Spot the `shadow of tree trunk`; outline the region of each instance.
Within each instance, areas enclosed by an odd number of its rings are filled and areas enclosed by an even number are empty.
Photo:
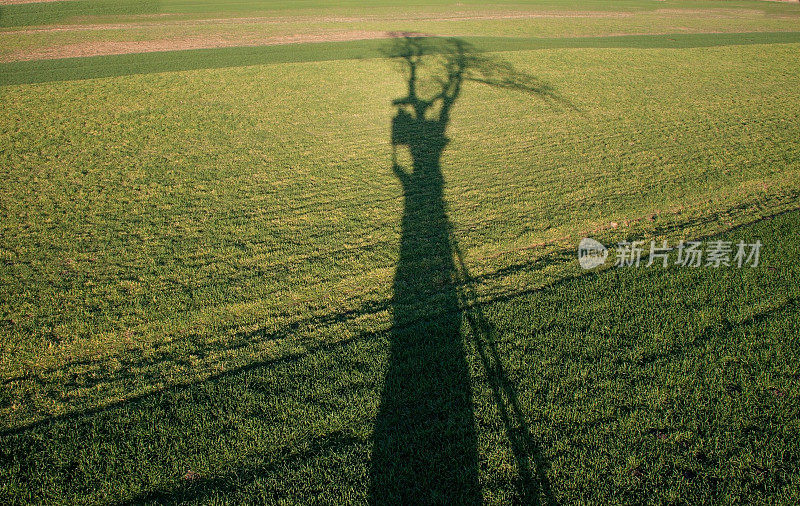
[[[393,283],[393,324],[387,370],[374,429],[371,471],[371,498],[374,503],[407,504],[472,504],[482,502],[478,472],[477,441],[470,378],[461,331],[461,308],[469,303],[456,283],[469,279],[452,233],[444,196],[444,182],[440,162],[448,141],[446,133],[451,113],[465,80],[556,97],[548,87],[506,65],[478,54],[460,39],[433,39],[399,36],[387,54],[400,62],[407,79],[408,95],[392,102],[398,111],[392,122],[393,171],[402,184],[404,199],[399,259]],[[487,345],[486,321],[468,313],[467,323],[473,330],[476,345],[508,433],[520,472],[520,497],[535,500],[539,493],[528,463],[532,445],[527,434],[527,427],[494,347]],[[406,169],[397,162],[396,147],[407,147],[412,166]],[[505,402],[511,400],[511,415]]]
[[[413,172],[394,166],[403,184],[405,199],[399,260],[394,280],[394,329],[391,336],[390,357],[375,428],[372,470],[372,497],[379,503],[472,503],[480,501],[477,471],[476,440],[469,376],[460,328],[461,320],[458,311],[458,298],[453,281],[455,267],[449,239],[450,227],[442,194],[444,184],[438,162],[447,140],[441,135],[433,134],[412,149]],[[436,304],[438,316],[412,324],[420,301]]]

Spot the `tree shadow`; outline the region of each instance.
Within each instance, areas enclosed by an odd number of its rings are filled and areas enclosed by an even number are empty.
[[[470,377],[462,332],[462,311],[471,305],[470,278],[454,238],[443,193],[444,183],[440,162],[448,142],[447,131],[453,107],[467,81],[520,91],[565,103],[549,86],[507,64],[479,53],[461,39],[428,38],[398,34],[385,54],[398,62],[409,86],[407,94],[391,103],[398,109],[391,126],[392,168],[403,187],[404,202],[399,258],[394,279],[392,305],[394,324],[390,339],[389,360],[373,435],[371,471],[371,499],[376,503],[477,503],[482,501],[478,472],[477,443]],[[531,438],[519,404],[506,376],[486,319],[473,309],[464,313],[471,336],[503,420],[520,475],[519,493],[524,502],[536,502],[541,495],[551,500]],[[398,160],[398,147],[407,149],[412,167],[404,167]]]

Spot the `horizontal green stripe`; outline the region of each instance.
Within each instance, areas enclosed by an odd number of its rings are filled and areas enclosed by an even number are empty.
[[[0,5],[0,27],[13,27],[51,24],[55,23],[86,22],[86,18],[97,16],[132,16],[148,14],[167,14],[191,17],[198,15],[226,16],[231,15],[262,15],[279,12],[324,9],[350,9],[355,16],[372,8],[455,7],[455,0],[424,0],[411,3],[406,0],[325,0],[153,0],[66,0],[62,1]],[[522,9],[533,8],[538,9],[608,11],[649,11],[664,7],[649,0],[584,0],[579,3],[568,0],[506,0],[501,3],[505,8]],[[765,12],[777,10],[785,12],[786,6],[771,6],[764,2],[726,0],[724,7],[753,9]],[[718,1],[707,1],[693,0],[689,2],[670,1],[670,7],[704,8],[713,9],[721,7]],[[460,0],[458,6],[486,6],[486,0]]]
[[[70,1],[42,2],[16,4],[0,6],[0,27],[9,27],[52,24],[64,22],[77,17],[96,16],[153,14],[161,11],[160,0],[68,0]]]
[[[97,78],[161,72],[246,66],[262,64],[359,59],[381,57],[388,40],[353,41],[188,50],[16,62],[0,64],[0,85],[8,85]],[[800,32],[754,32],[748,33],[643,35],[601,37],[543,38],[468,37],[464,39],[483,51],[511,51],[562,48],[688,48],[755,44],[800,43]]]

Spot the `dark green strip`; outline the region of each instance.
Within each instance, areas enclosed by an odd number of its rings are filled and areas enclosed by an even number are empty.
[[[160,0],[70,0],[69,1],[43,2],[6,5],[0,7],[0,27],[11,27],[62,23],[71,19],[90,16],[130,15],[153,14],[160,12]]]
[[[31,83],[98,78],[161,72],[246,66],[264,64],[373,58],[382,56],[388,40],[365,40],[359,41],[223,48],[144,53],[50,60],[38,60],[0,64],[0,85],[27,84]],[[471,37],[465,39],[481,51],[510,51],[557,48],[688,48],[755,44],[800,43],[800,32],[753,32],[755,33],[650,35],[565,38],[527,38]]]

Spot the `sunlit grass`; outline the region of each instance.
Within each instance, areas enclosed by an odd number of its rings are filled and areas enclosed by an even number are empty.
[[[2,114],[4,152],[2,301],[5,323],[2,368],[11,377],[88,358],[115,361],[118,354],[158,353],[157,348],[185,348],[178,356],[195,357],[154,364],[157,381],[118,386],[115,395],[145,390],[262,355],[281,354],[282,340],[241,339],[247,353],[221,352],[206,358],[207,343],[244,335],[287,337],[302,333],[307,321],[337,314],[356,314],[366,328],[384,329],[390,320],[386,309],[397,252],[402,196],[390,168],[389,101],[402,93],[402,82],[391,64],[376,60],[270,66],[164,74],[4,88]],[[474,274],[485,278],[476,293],[489,297],[530,289],[567,273],[576,264],[556,259],[588,231],[605,238],[699,236],[796,205],[798,159],[794,62],[797,45],[680,50],[567,50],[508,53],[504,57],[551,83],[575,108],[522,95],[469,86],[458,103],[443,164],[451,220]],[[49,394],[35,387],[32,401],[8,415],[20,421],[70,409],[69,405],[101,402],[106,393],[97,387]]]
[[[433,297],[408,308],[408,328],[392,330],[392,285],[400,249],[403,194],[391,166],[391,101],[405,93],[403,79],[371,42],[363,46],[294,46],[311,61],[254,65],[169,72],[176,58],[234,53],[151,55],[128,60],[111,74],[127,74],[139,62],[168,62],[139,75],[0,86],[0,495],[14,502],[229,501],[319,500],[337,503],[367,499],[372,428],[380,399],[389,332],[414,332],[419,321],[442,317]],[[666,47],[664,38],[623,39],[633,47],[604,47],[602,39],[571,48],[540,46],[493,54],[554,87],[558,101],[468,83],[455,106],[441,163],[448,220],[473,282],[456,287],[472,307],[461,316],[471,376],[483,496],[490,504],[519,501],[521,473],[508,431],[529,431],[542,499],[664,502],[723,500],[797,502],[798,417],[797,212],[758,220],[800,207],[799,43],[765,37],[746,45],[718,45],[710,33]],[[604,241],[699,238],[727,232],[730,239],[762,240],[765,256],[759,269],[652,269],[581,272],[574,250],[585,235]],[[351,21],[361,29],[407,29],[469,35],[560,36],[704,31],[705,14],[664,16],[639,0],[614,6],[632,16],[520,21]],[[756,9],[713,18],[714,31],[796,31],[793,7],[730,1],[731,9]],[[518,427],[505,427],[480,351],[488,339],[469,324],[477,318],[487,322],[523,415]],[[79,40],[60,35],[34,40],[0,34],[18,48]],[[34,81],[55,79],[44,66],[20,70]],[[718,3],[657,2],[659,7],[718,8]],[[177,32],[161,27],[133,34],[142,38]],[[311,1],[303,16],[335,11]],[[382,16],[408,8],[375,3]],[[95,16],[68,22],[113,21],[114,16]],[[266,1],[244,15],[278,8]],[[609,3],[591,2],[581,8],[610,10]],[[321,22],[306,29],[325,31],[339,24]],[[540,8],[572,9],[559,0]],[[344,6],[334,12],[357,14],[360,7]],[[182,17],[214,14],[201,8]],[[276,25],[276,34],[299,26]]]

